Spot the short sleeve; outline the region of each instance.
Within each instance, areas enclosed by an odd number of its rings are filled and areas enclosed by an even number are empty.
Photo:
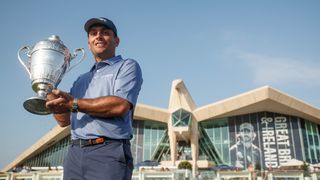
[[[122,98],[128,100],[134,107],[135,105],[143,82],[141,69],[139,65],[136,61],[131,59],[127,59],[122,66],[119,71],[116,80],[115,78],[114,89],[114,95]]]

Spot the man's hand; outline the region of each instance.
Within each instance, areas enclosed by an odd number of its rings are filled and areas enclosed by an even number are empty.
[[[73,97],[69,94],[65,92],[55,89],[47,96],[46,108],[47,108],[52,112],[56,114],[60,114],[68,112],[70,112],[70,111],[72,107]]]

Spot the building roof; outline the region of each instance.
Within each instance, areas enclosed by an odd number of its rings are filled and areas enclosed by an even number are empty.
[[[285,114],[300,117],[311,121],[320,125],[320,109],[313,106],[273,88],[266,86],[235,96],[201,107],[197,108],[192,98],[182,80],[175,80],[172,84],[171,92],[168,109],[160,108],[142,104],[137,104],[134,114],[134,120],[151,120],[166,123],[170,121],[172,112],[182,108],[192,113],[198,122],[207,120],[251,113],[265,111],[276,112],[274,113]],[[21,154],[13,161],[3,169],[0,171],[4,172],[8,171],[12,168],[22,163],[29,158],[36,155],[65,137],[70,134],[70,127],[62,128],[57,126]]]
[[[199,122],[205,120],[212,118],[216,118],[232,116],[257,112],[265,111],[276,112],[274,113],[285,114],[300,117],[311,121],[315,123],[320,124],[320,109],[315,107],[300,100],[268,86],[265,86],[233,97],[231,97],[199,108],[193,112]]]

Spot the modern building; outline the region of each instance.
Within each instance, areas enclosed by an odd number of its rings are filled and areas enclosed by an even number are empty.
[[[136,106],[133,123],[134,135],[131,141],[134,160],[135,164],[148,160],[160,162],[161,166],[177,166],[182,161],[186,160],[191,163],[194,177],[198,172],[209,170],[213,167],[224,164],[241,169],[260,166],[262,169],[277,168],[288,165],[295,159],[315,164],[320,162],[320,109],[270,87],[266,86],[232,97],[201,107],[197,107],[182,80],[174,80],[172,86],[168,109],[166,109],[140,104]],[[16,167],[24,166],[31,167],[57,167],[62,166],[64,156],[70,143],[70,127],[62,128],[57,126],[19,156],[1,171],[6,173]]]

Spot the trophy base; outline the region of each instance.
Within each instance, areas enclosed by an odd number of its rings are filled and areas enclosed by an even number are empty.
[[[46,108],[46,100],[42,98],[38,97],[32,97],[28,99],[23,103],[24,108],[28,111],[28,112],[39,115],[47,115],[52,113],[47,109]]]

